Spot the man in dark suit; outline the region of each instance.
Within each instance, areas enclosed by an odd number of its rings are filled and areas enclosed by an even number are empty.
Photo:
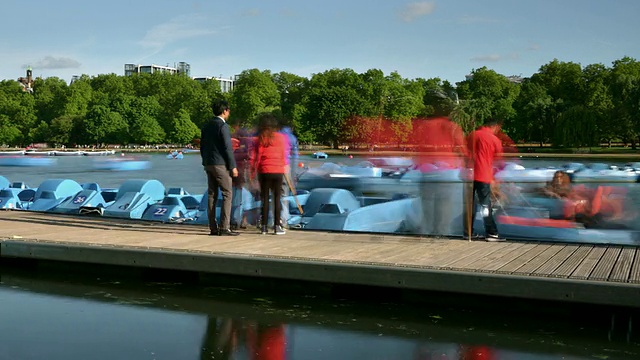
[[[232,176],[237,178],[238,172],[234,158],[229,126],[226,122],[230,112],[228,102],[221,100],[214,103],[212,107],[215,117],[206,121],[201,130],[201,153],[202,161],[208,180],[208,215],[210,235],[232,236],[240,234],[230,229],[230,221],[232,201]],[[222,193],[223,203],[220,214],[220,225],[216,220],[216,206],[219,188]]]

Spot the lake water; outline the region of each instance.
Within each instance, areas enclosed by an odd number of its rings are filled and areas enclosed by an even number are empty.
[[[103,160],[108,157],[71,156],[59,157],[53,157],[56,161],[55,165],[46,167],[14,167],[0,166],[0,174],[11,181],[22,181],[33,187],[37,187],[42,181],[54,178],[71,179],[80,183],[95,182],[106,188],[112,187],[117,188],[125,181],[131,179],[156,179],[163,183],[166,188],[175,187],[182,187],[194,194],[202,194],[206,189],[206,176],[203,170],[199,153],[188,154],[181,160],[170,160],[166,158],[166,154],[134,155],[127,154],[126,158],[132,158],[148,160],[151,165],[150,169],[135,171],[102,171],[93,169],[94,162]],[[326,159],[313,159],[308,156],[302,156],[299,161],[310,167],[315,167],[327,162],[332,162],[353,165],[367,158],[365,157],[355,157],[351,159],[340,154]],[[537,167],[558,166],[571,162],[566,160],[553,160],[517,159],[517,161],[526,167]],[[107,158],[115,158],[118,156],[111,156]],[[591,161],[582,161],[587,164]]]
[[[46,271],[28,272],[0,267],[0,359],[72,359],[266,359],[273,360],[296,359],[310,360],[319,359],[488,359],[503,360],[590,359],[640,359],[640,345],[637,338],[620,329],[612,331],[607,313],[585,313],[578,317],[540,316],[531,308],[517,314],[429,304],[410,305],[375,299],[353,300],[338,297],[304,296],[228,288],[198,287],[183,283],[151,282],[106,275],[94,276]]]

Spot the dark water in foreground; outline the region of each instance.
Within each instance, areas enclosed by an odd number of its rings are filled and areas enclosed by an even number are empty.
[[[43,271],[29,273],[5,268],[0,270],[0,359],[356,359],[640,359],[640,345],[637,334],[627,340],[626,321],[611,333],[609,314],[594,312],[576,312],[578,317],[565,317],[567,309],[553,315],[537,316],[533,308],[524,308],[517,314],[446,307],[442,305],[402,305],[380,299],[347,300],[338,296],[307,296],[246,291],[230,288],[198,287],[180,283],[134,281],[116,277],[59,274]]]

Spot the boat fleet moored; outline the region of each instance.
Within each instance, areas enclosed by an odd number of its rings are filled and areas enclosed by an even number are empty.
[[[371,161],[364,161],[352,166],[325,163],[321,166],[309,169],[297,176],[297,194],[283,198],[284,217],[289,226],[301,229],[455,236],[462,236],[465,178],[469,173],[468,169],[450,168],[443,164],[416,166],[406,161],[398,161],[382,166]],[[552,168],[527,168],[514,163],[509,163],[496,173],[505,197],[496,203],[494,209],[500,233],[507,238],[601,243],[640,244],[640,209],[638,179],[640,172],[640,163],[632,163],[619,167],[598,164],[586,165],[574,163]],[[102,188],[96,183],[79,184],[71,179],[48,179],[36,188],[30,188],[23,182],[11,182],[0,175],[0,208],[71,214],[91,214],[100,216],[195,224],[207,224],[207,194],[192,195],[182,188],[166,188],[157,180],[127,180],[118,188]],[[573,219],[557,218],[565,204],[560,200],[546,197],[530,189],[546,185],[556,171],[564,171],[571,175],[574,183],[583,183],[594,188],[602,184],[624,190],[611,192],[611,196],[623,197],[619,203],[624,211],[624,218],[616,220],[615,226],[590,227]],[[245,215],[250,224],[256,225],[261,205],[247,189],[236,189],[234,195],[242,201],[234,201],[232,218],[239,219]],[[437,232],[424,220],[435,212],[446,221],[446,228]],[[473,232],[483,234],[482,218],[478,213],[474,219]],[[116,158],[107,163],[129,163]]]

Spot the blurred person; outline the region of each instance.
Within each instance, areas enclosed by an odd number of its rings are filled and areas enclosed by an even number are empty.
[[[213,103],[212,107],[214,118],[206,120],[201,130],[201,155],[208,182],[208,215],[210,235],[227,236],[236,236],[240,234],[230,229],[230,223],[232,200],[232,177],[238,177],[238,172],[234,156],[229,126],[226,121],[230,113],[229,105],[224,99]],[[223,203],[220,214],[220,222],[219,226],[216,217],[216,207],[219,189],[222,193]]]
[[[285,135],[288,142],[288,147],[286,157],[286,165],[289,171],[287,172],[293,182],[295,178],[296,166],[299,156],[299,146],[297,137],[293,133],[292,129],[288,126],[282,127],[281,133]]]
[[[498,358],[497,352],[491,347],[484,345],[461,345],[459,353],[459,360],[493,360]]]
[[[206,330],[200,349],[200,359],[232,359],[234,353],[237,349],[239,344],[238,337],[238,333],[241,327],[237,321],[229,318],[217,318],[208,314]]]
[[[559,170],[554,173],[552,180],[546,184],[546,185],[542,190],[543,194],[549,197],[560,199],[568,197],[571,191],[571,180],[570,175],[563,171]]]
[[[494,161],[501,158],[503,151],[502,142],[496,135],[501,129],[501,121],[490,119],[483,125],[468,136],[467,143],[469,165],[471,165],[473,177],[473,185],[471,193],[469,197],[473,197],[472,202],[465,196],[464,202],[471,202],[471,214],[467,213],[469,207],[465,204],[463,213],[465,237],[470,235],[466,233],[472,227],[478,204],[480,208],[484,223],[486,241],[506,241],[499,236],[497,226],[493,217],[492,200],[492,184],[494,181]]]
[[[463,132],[459,126],[444,116],[422,121],[414,131],[415,140],[418,150],[418,155],[415,161],[418,169],[422,172],[420,187],[421,206],[423,215],[421,233],[433,235],[451,235],[452,231],[451,227],[453,217],[456,189],[460,187],[458,176],[452,177],[452,173],[459,172],[466,149]]]
[[[249,191],[245,189],[249,177],[248,173],[249,161],[247,148],[241,143],[239,139],[234,137],[232,140],[233,152],[238,170],[238,176],[232,179],[233,192],[232,201],[232,208],[231,212],[232,216],[231,221],[231,229],[236,230],[239,228],[246,229],[248,224],[247,215],[245,208],[247,196],[244,193]]]
[[[249,327],[247,331],[247,346],[253,360],[284,360],[286,352],[286,339],[285,326],[281,324],[266,325],[260,324],[256,324]]]
[[[258,131],[256,143],[254,149],[252,172],[257,173],[258,180],[260,187],[260,196],[262,204],[261,219],[261,234],[267,234],[267,230],[269,206],[269,198],[272,193],[274,228],[275,235],[282,235],[286,233],[279,220],[282,206],[281,199],[282,191],[282,187],[285,171],[287,139],[282,133],[277,132],[277,120],[273,115],[267,113],[259,116],[258,121]]]
[[[553,178],[542,190],[543,194],[552,198],[563,200],[563,218],[567,220],[572,220],[581,223],[587,228],[618,229],[624,229],[628,227],[621,222],[632,216],[626,216],[624,209],[624,200],[626,196],[626,189],[622,188],[615,188],[611,186],[598,185],[595,189],[582,185],[573,186],[569,175],[565,172],[560,170],[555,172]]]
[[[282,196],[288,196],[293,195],[291,187],[295,185],[295,180],[296,166],[298,158],[298,141],[291,128],[285,125],[280,131],[285,137],[286,142],[285,153],[285,180],[282,185],[283,189]],[[280,222],[283,227],[287,224],[290,216],[289,209],[289,200],[283,202],[283,204],[280,218]],[[286,176],[289,177],[287,182]]]

